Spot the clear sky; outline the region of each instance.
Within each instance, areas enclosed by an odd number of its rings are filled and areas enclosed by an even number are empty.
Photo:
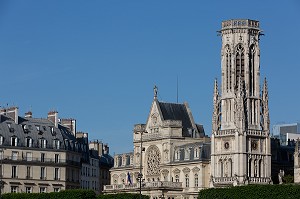
[[[139,0],[80,1],[48,0],[24,0],[9,1],[1,0],[0,5],[0,69],[1,79],[0,106],[19,106],[20,116],[31,109],[35,118],[46,118],[49,110],[58,110],[60,118],[73,118],[77,120],[77,130],[89,133],[89,139],[98,139],[109,144],[111,154],[133,151],[132,141],[133,125],[137,123],[146,123],[153,97],[153,87],[157,84],[159,91],[158,99],[167,102],[176,102],[176,81],[178,76],[179,102],[188,101],[196,122],[203,124],[207,134],[211,134],[212,97],[214,78],[220,79],[220,58],[221,38],[216,35],[221,26],[221,21],[236,18],[246,18],[259,20],[265,35],[260,39],[261,55],[261,77],[268,77],[271,125],[283,122],[300,122],[299,92],[300,56],[300,1],[296,0],[207,1],[153,0],[149,1]]]

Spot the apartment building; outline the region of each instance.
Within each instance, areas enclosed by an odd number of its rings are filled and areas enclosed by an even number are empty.
[[[66,189],[75,189],[80,188],[80,175],[82,154],[86,153],[87,145],[76,138],[76,122],[72,119],[66,119],[60,120],[58,117],[58,112],[54,111],[49,112],[47,118],[33,118],[31,112],[26,113],[24,118],[19,116],[17,107],[8,107],[0,110],[0,161],[1,193],[20,192],[34,193],[43,192],[57,192]]]

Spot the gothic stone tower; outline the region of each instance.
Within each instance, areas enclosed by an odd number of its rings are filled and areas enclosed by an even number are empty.
[[[213,103],[212,133],[211,154],[211,186],[219,186],[251,184],[264,184],[271,183],[271,162],[270,141],[268,95],[267,82],[265,78],[261,93],[260,91],[260,54],[259,39],[261,32],[259,26],[259,22],[254,20],[241,20],[228,20],[222,22],[222,28],[219,32],[222,38],[221,60],[222,82],[220,89],[222,94],[219,95],[217,80],[215,81]]]

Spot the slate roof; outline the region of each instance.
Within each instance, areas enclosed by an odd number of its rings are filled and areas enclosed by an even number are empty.
[[[101,165],[99,166],[105,166],[110,168],[113,167],[114,163],[114,159],[111,155],[107,154],[103,154],[100,158],[99,164]]]
[[[182,121],[183,132],[183,136],[186,137],[188,136],[189,137],[191,136],[188,130],[193,128],[192,121],[188,113],[187,107],[183,104],[172,103],[158,102],[159,106],[160,109],[164,120],[178,120]]]
[[[187,161],[183,159],[184,155],[184,148],[189,148],[191,152],[190,160],[187,160],[190,161],[194,161],[194,149],[200,147],[201,149],[200,153],[199,151],[200,157],[200,159],[195,159],[198,160],[210,160],[211,156],[211,143],[196,142],[194,143],[190,143],[182,145],[176,146],[175,149],[174,154],[176,150],[177,149],[181,149],[180,152],[180,160],[178,161]]]
[[[18,117],[18,124],[16,124],[14,120],[4,115],[0,115],[0,134],[3,138],[2,146],[11,146],[11,137],[18,137],[18,143],[17,147],[26,147],[25,138],[32,138],[32,148],[40,148],[39,144],[39,140],[45,139],[47,143],[46,149],[52,149],[54,148],[53,144],[53,140],[60,140],[60,149],[70,150],[75,151],[82,151],[82,147],[79,143],[77,149],[75,146],[76,138],[68,128],[62,125],[58,124],[58,129],[50,120],[41,118],[42,119],[36,118],[28,118]],[[24,130],[25,125],[28,130]]]

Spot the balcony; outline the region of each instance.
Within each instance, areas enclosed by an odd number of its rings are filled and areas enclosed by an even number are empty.
[[[181,182],[174,182],[162,181],[158,181],[156,182],[147,182],[142,184],[142,190],[162,190],[167,190],[182,191],[183,190]],[[140,184],[138,183],[134,183],[130,185],[124,184],[105,185],[104,187],[104,191],[107,192],[115,192],[134,191],[138,191],[140,186]]]
[[[2,162],[3,164],[8,163],[12,163],[12,161],[15,165],[16,163],[23,164],[47,164],[64,165],[68,165],[79,166],[82,164],[79,162],[64,159],[46,158],[34,157],[30,157],[12,156],[4,156],[2,160]]]

